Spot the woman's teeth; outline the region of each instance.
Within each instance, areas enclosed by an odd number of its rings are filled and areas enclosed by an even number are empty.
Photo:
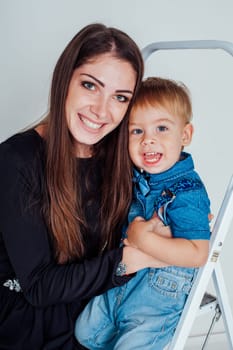
[[[102,124],[97,124],[93,122],[92,122],[89,120],[83,117],[80,118],[83,123],[90,128],[94,129],[98,129],[101,128]]]

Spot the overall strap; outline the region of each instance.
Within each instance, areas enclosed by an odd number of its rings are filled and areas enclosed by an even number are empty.
[[[178,181],[179,182],[174,183],[168,187],[164,188],[161,194],[156,199],[154,205],[154,207],[159,216],[166,226],[168,223],[167,224],[166,214],[166,210],[168,205],[173,202],[179,192],[181,192],[200,189],[203,186],[201,181],[197,179],[188,178],[184,178]]]

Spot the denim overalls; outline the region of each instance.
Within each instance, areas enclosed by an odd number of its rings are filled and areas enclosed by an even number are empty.
[[[162,350],[169,342],[173,335],[198,269],[170,266],[162,268],[148,268],[142,270],[124,286],[112,289],[100,296],[94,298],[87,306],[76,322],[75,334],[81,343],[89,349],[118,350]],[[208,215],[210,211],[210,203],[204,186],[198,175],[194,170],[194,165],[191,155],[183,152],[181,156],[181,160],[168,170],[159,174],[141,173],[134,169],[134,196],[128,217],[129,223],[137,216],[141,216],[148,220],[156,211],[165,224],[170,226],[173,236],[189,239],[200,239],[209,240],[210,234]]]

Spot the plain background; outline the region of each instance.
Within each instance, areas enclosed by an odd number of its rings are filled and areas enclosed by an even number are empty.
[[[32,123],[46,113],[52,72],[58,58],[68,41],[84,26],[92,22],[102,22],[110,26],[115,26],[127,32],[138,44],[141,49],[152,42],[186,40],[220,40],[233,42],[233,0],[120,0],[116,1],[108,0],[81,1],[77,0],[0,0],[0,122],[0,142],[22,128]],[[145,76],[156,75],[183,81],[191,90],[193,105],[193,122],[195,130],[192,144],[187,150],[192,152],[198,170],[206,184],[212,204],[212,212],[216,217],[228,182],[233,172],[232,145],[233,114],[232,91],[233,69],[233,57],[222,50],[171,50],[160,51],[150,56],[146,63]],[[232,310],[233,302],[232,258],[233,237],[231,229],[225,241],[221,257],[223,271]],[[197,335],[202,332],[207,323],[206,318],[200,319],[193,331]],[[215,329],[216,333],[224,330],[221,321]]]

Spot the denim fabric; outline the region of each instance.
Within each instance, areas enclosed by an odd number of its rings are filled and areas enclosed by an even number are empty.
[[[134,168],[134,196],[128,216],[128,222],[130,222],[137,216],[141,216],[146,219],[150,219],[155,211],[157,212],[166,225],[170,225],[172,233],[174,237],[180,237],[188,239],[210,239],[210,234],[208,216],[210,212],[210,202],[205,188],[199,176],[194,170],[194,166],[192,158],[190,154],[183,152],[181,161],[177,162],[173,167],[163,173],[157,174],[140,173]],[[146,193],[146,182],[150,191]]]
[[[79,317],[76,323],[75,330],[75,335],[88,349],[117,350],[162,350],[171,340],[180,316],[182,312],[186,299],[194,281],[195,269],[190,269],[171,267],[157,269],[145,269],[138,272],[136,277],[130,281],[124,286],[112,289],[103,295],[96,297],[89,303],[84,311]]]
[[[171,266],[163,268],[152,268],[139,271],[136,276],[125,285],[111,290],[91,300],[77,320],[75,328],[75,335],[80,342],[89,349],[118,350],[162,350],[170,341],[173,335],[198,269]],[[129,213],[128,222],[132,221],[134,217],[140,215],[149,220],[156,210],[165,223],[171,226],[173,237],[183,237],[189,239],[209,239],[210,235],[208,216],[210,212],[209,201],[205,188],[199,176],[195,171],[191,155],[182,152],[182,160],[177,163],[170,169],[160,174],[153,175],[145,173],[139,173],[135,168],[134,177],[134,198]]]

